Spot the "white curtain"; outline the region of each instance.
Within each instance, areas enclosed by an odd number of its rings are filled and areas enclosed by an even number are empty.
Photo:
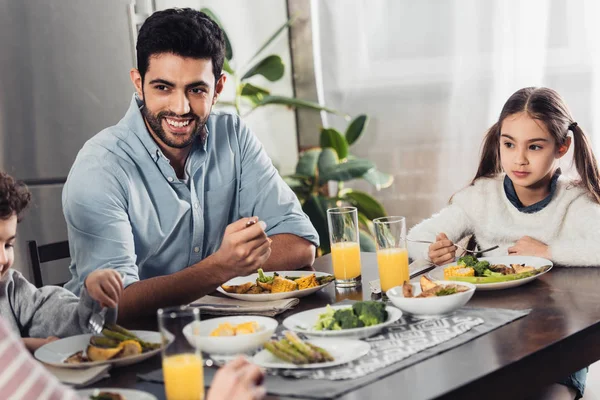
[[[469,183],[476,171],[481,143],[485,132],[497,119],[503,104],[514,91],[527,86],[547,86],[556,89],[567,101],[575,118],[596,144],[594,133],[600,136],[600,101],[600,35],[597,29],[600,5],[596,0],[451,0],[329,0],[312,2],[314,15],[318,15],[319,27],[318,44],[325,104],[353,115],[365,113],[372,117],[368,131],[351,149],[354,154],[375,161],[379,169],[394,174],[395,185],[378,193],[364,183],[357,183],[358,187],[376,194],[390,214],[407,216],[410,227],[443,207],[451,195]],[[347,122],[330,116],[329,124],[345,130]],[[568,156],[561,167],[569,169]]]

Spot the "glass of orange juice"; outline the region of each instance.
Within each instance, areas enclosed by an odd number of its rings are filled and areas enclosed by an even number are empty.
[[[401,216],[391,216],[374,219],[374,223],[377,249],[377,258],[381,289],[383,294],[393,287],[402,285],[406,281],[410,281],[409,274],[408,251],[406,245],[406,227],[405,218]]]
[[[198,342],[198,338],[192,337],[201,335],[198,329],[194,329],[194,325],[198,325],[200,318],[200,310],[196,308],[182,306],[169,308],[159,309],[157,313],[159,329],[164,343],[168,343],[162,349],[162,362],[165,390],[167,400],[203,400],[204,396],[203,361],[200,350],[191,343]],[[191,337],[186,337],[182,331],[187,324],[192,324]]]
[[[336,286],[341,287],[353,287],[361,284],[361,261],[360,256],[359,233],[358,216],[356,207],[340,207],[327,209],[327,216],[333,268]]]

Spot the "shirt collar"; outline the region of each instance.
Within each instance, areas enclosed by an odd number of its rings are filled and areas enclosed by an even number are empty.
[[[157,162],[161,156],[166,158],[160,148],[151,135],[148,130],[142,115],[141,110],[144,105],[142,100],[138,97],[137,93],[134,93],[129,108],[120,123],[125,124],[140,140],[154,161]],[[202,147],[204,151],[206,151],[209,135],[208,124],[205,124],[206,139]],[[198,148],[198,140],[193,145],[191,151],[192,152]]]
[[[554,174],[551,180],[550,185],[550,192],[545,198],[538,202],[534,204],[525,207],[519,199],[515,190],[514,185],[510,178],[506,174],[504,180],[504,190],[507,197],[511,204],[521,212],[526,213],[534,213],[540,211],[547,206],[550,202],[556,190],[557,181],[562,172],[559,167]]]

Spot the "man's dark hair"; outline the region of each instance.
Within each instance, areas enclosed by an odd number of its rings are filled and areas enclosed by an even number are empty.
[[[5,173],[0,171],[0,219],[8,219],[15,213],[20,221],[21,217],[21,213],[28,205],[31,199],[31,194],[26,185],[20,182],[16,182],[12,177]]]
[[[217,81],[221,75],[225,54],[225,43],[224,34],[220,27],[204,13],[188,8],[173,8],[153,13],[145,22],[140,29],[136,46],[137,52],[137,65],[143,81],[148,68],[150,57],[162,53],[170,53],[184,57],[199,59],[212,59],[213,72]]]

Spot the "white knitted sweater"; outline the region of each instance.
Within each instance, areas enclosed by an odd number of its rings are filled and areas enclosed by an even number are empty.
[[[600,266],[600,205],[593,201],[583,188],[573,186],[567,179],[561,176],[557,181],[556,190],[550,203],[540,211],[531,214],[519,212],[508,200],[503,187],[504,173],[495,178],[482,178],[477,180],[475,184],[460,191],[453,198],[451,204],[429,219],[423,221],[412,228],[407,235],[409,239],[434,241],[437,233],[444,232],[453,243],[470,234],[474,234],[480,248],[486,248],[499,245],[498,249],[487,253],[483,256],[496,256],[508,254],[507,249],[524,236],[529,236],[548,245],[553,263],[565,266]],[[414,259],[428,258],[428,245],[408,242],[409,255]]]

